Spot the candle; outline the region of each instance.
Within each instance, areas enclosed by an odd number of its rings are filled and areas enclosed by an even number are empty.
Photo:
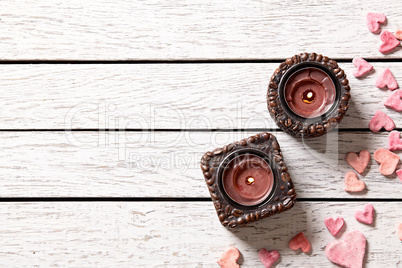
[[[292,135],[298,137],[308,138],[317,137],[326,134],[337,126],[341,121],[349,107],[350,93],[350,87],[345,71],[341,69],[337,62],[325,56],[314,53],[301,53],[285,60],[279,66],[274,72],[269,83],[267,94],[267,102],[268,110],[271,116],[275,121],[279,128]]]
[[[202,171],[219,219],[223,226],[232,228],[283,212],[293,207],[296,196],[295,190],[280,149],[279,144],[274,135],[264,132],[252,136],[237,142],[232,143],[205,153],[201,159],[200,167]]]
[[[297,71],[288,78],[284,87],[284,94],[288,107],[296,114],[305,118],[311,118],[323,115],[325,113],[331,108],[335,100],[335,86],[329,75],[320,69],[309,67]]]
[[[225,192],[232,200],[242,205],[249,206],[256,205],[266,200],[270,193],[271,193],[274,182],[272,171],[269,165],[265,160],[258,156],[253,154],[243,154],[232,159],[227,165],[223,173],[222,180]]]

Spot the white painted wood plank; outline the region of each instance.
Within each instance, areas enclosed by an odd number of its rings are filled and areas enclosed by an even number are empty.
[[[266,109],[266,91],[270,77],[279,64],[174,64],[106,65],[0,65],[0,81],[2,89],[2,112],[0,116],[0,128],[5,129],[88,129],[123,128],[146,129],[150,128],[163,129],[196,129],[217,128],[222,129],[277,128]],[[402,66],[398,63],[373,63],[377,71],[364,79],[357,79],[352,74],[354,67],[351,63],[340,63],[349,76],[352,97],[350,108],[340,126],[342,128],[368,128],[368,124],[377,109],[384,111],[394,119],[398,127],[402,127],[402,118],[399,113],[384,107],[382,103],[390,94],[390,90],[381,90],[375,87],[375,80],[386,67],[390,68],[401,86],[402,84]]]
[[[287,57],[299,52],[312,51],[339,58],[351,58],[357,55],[375,58],[384,56],[378,51],[379,37],[369,32],[366,25],[366,13],[371,12],[381,12],[388,16],[388,25],[383,28],[394,32],[402,27],[402,22],[400,18],[401,3],[393,0],[375,1],[340,0],[314,1],[285,1],[279,0],[264,2],[251,0],[230,2],[209,0],[198,4],[194,1],[170,1],[154,0],[150,1],[108,0],[84,1],[79,0],[65,1],[49,0],[37,2],[27,1],[7,0],[1,2],[0,59],[24,60],[47,59],[90,60],[165,59],[275,59]],[[402,52],[400,50],[384,57],[401,58]]]
[[[210,197],[199,164],[201,157],[205,152],[256,133],[232,132],[112,132],[0,132],[1,147],[0,152],[0,163],[1,173],[0,188],[2,197],[179,197]],[[402,184],[396,176],[385,177],[379,173],[377,163],[372,159],[363,178],[367,185],[367,192],[360,194],[349,194],[344,191],[344,175],[351,170],[344,159],[347,152],[365,149],[372,153],[378,148],[387,147],[387,133],[376,134],[366,133],[340,133],[334,132],[319,139],[304,141],[296,139],[282,132],[275,133],[279,141],[298,195],[304,198],[401,198]]]
[[[352,217],[355,211],[362,208],[365,203],[299,203],[289,211],[233,231],[229,231],[220,225],[211,202],[191,203],[136,202],[132,203],[122,202],[95,203],[91,202],[59,202],[57,203],[0,203],[0,213],[2,220],[0,235],[2,263],[6,267],[23,266],[104,267],[218,267],[216,262],[220,255],[231,246],[237,246],[242,254],[242,268],[251,267],[263,267],[258,258],[258,250],[263,247],[280,251],[281,261],[276,267],[339,267],[327,260],[324,253],[326,245],[335,239],[327,230],[323,221],[326,217],[343,216],[346,223],[346,231],[359,230],[367,237],[366,268],[389,267],[401,267],[400,251],[401,245],[397,233],[397,225],[402,222],[402,215],[394,213],[402,210],[402,203],[373,203],[376,212],[374,225],[370,226],[359,223]],[[308,255],[290,250],[287,245],[289,240],[300,231],[304,231],[312,245],[312,252]]]

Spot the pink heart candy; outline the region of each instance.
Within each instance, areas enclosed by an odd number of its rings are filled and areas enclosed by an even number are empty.
[[[300,233],[291,239],[288,244],[290,249],[294,250],[298,250],[299,248],[304,252],[306,253],[310,251],[311,249],[311,245],[309,241],[301,231]]]
[[[369,31],[373,33],[377,33],[379,31],[380,25],[386,21],[386,16],[382,14],[374,13],[369,13],[368,12],[366,21]]]
[[[398,86],[397,82],[394,77],[390,70],[389,68],[385,69],[383,73],[377,78],[376,82],[376,86],[379,88],[383,88],[388,87],[391,91],[396,89]]]
[[[279,252],[275,250],[273,250],[270,252],[268,251],[264,248],[263,248],[259,250],[258,254],[261,261],[263,265],[267,268],[269,268],[275,263],[279,260],[280,256]]]
[[[356,173],[352,172],[354,171],[349,171],[351,172],[346,173],[345,178],[345,188],[344,190],[348,192],[359,192],[364,190],[366,186],[365,185],[364,181],[358,179]]]
[[[361,77],[362,77],[369,73],[373,68],[373,66],[367,62],[367,61],[360,57],[355,57],[352,62],[353,62],[354,66],[358,68],[353,71],[353,75],[358,78]]]
[[[366,239],[364,235],[359,231],[351,231],[345,235],[343,241],[334,241],[328,244],[325,251],[327,258],[332,262],[341,266],[346,267],[355,268],[359,268],[363,267],[363,263],[365,254],[366,246]]]
[[[390,131],[394,129],[395,127],[394,121],[387,115],[384,112],[377,110],[374,116],[369,123],[369,129],[374,132],[378,132],[380,129],[384,127],[387,131]]]
[[[394,35],[397,39],[402,40],[402,30],[397,30]]]
[[[338,217],[334,220],[333,218],[329,217],[325,219],[324,222],[327,228],[333,236],[336,236],[342,228],[344,225],[344,220],[342,217]]]
[[[349,165],[355,169],[358,173],[362,174],[366,168],[370,160],[370,153],[366,150],[362,150],[359,154],[359,155],[354,152],[349,152],[346,156],[346,160]]]
[[[400,169],[396,171],[396,173],[401,182],[402,182],[402,169]]]
[[[381,33],[380,38],[383,43],[380,45],[379,50],[383,54],[391,52],[394,49],[400,45],[400,41],[390,32],[385,30]]]
[[[363,209],[364,210],[357,210],[354,215],[355,219],[360,222],[366,224],[371,224],[373,223],[373,219],[374,207],[370,204],[366,204]]]
[[[402,90],[394,90],[386,100],[383,105],[394,110],[400,112],[402,111]]]
[[[240,268],[239,264],[237,264],[237,260],[239,259],[240,255],[240,253],[238,249],[234,247],[231,247],[223,254],[217,262],[222,268]]]
[[[388,149],[389,151],[393,151],[402,150],[402,140],[400,139],[400,135],[398,131],[391,131],[388,137],[389,144]]]
[[[402,223],[399,224],[398,233],[399,238],[402,242]]]
[[[381,149],[376,150],[373,155],[375,160],[380,164],[379,169],[380,173],[387,176],[393,174],[399,162],[400,157],[397,155],[391,152],[386,149],[381,148]]]

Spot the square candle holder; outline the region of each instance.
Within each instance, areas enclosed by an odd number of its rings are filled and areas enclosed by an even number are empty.
[[[292,208],[295,202],[296,195],[294,187],[289,174],[278,143],[274,135],[264,132],[252,136],[243,140],[226,145],[221,148],[217,148],[204,154],[201,160],[201,168],[203,173],[213,202],[221,224],[228,228],[232,228],[280,213]]]

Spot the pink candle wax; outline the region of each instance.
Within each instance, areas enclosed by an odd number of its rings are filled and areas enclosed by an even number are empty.
[[[274,181],[272,171],[268,163],[259,156],[252,154],[245,154],[238,156],[231,160],[226,167],[222,178],[224,189],[228,196],[234,201],[242,205],[251,206],[259,204],[267,198],[272,190]]]
[[[336,93],[335,90],[335,86],[330,76],[321,70],[313,67],[309,67],[300,70],[291,75],[286,82],[284,89],[284,95],[289,108],[296,114],[305,118],[313,118],[324,114],[330,109],[334,102]]]

